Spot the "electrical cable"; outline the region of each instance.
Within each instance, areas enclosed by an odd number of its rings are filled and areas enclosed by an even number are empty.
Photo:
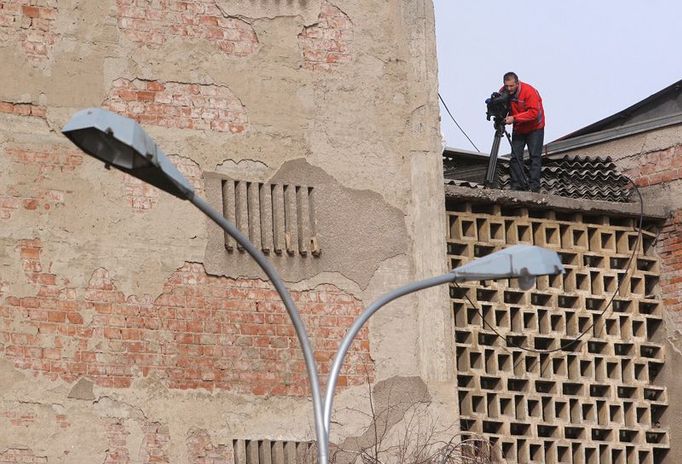
[[[466,292],[465,296],[469,303],[477,312],[481,318],[482,323],[495,333],[496,336],[505,342],[506,347],[518,348],[524,351],[540,354],[549,354],[561,351],[568,351],[569,348],[581,340],[594,326],[594,322],[592,322],[575,338],[569,342],[556,348],[546,350],[531,348],[521,345],[513,343],[492,326],[485,318],[481,311],[473,302]],[[609,301],[604,308],[599,314],[599,318],[602,318],[611,307],[616,296],[620,291],[622,285],[627,279],[628,275],[631,270],[631,266],[637,254],[642,237],[642,233],[644,213],[643,197],[636,184],[628,176],[623,176],[632,184],[639,197],[640,207],[639,224],[637,238],[627,263],[625,275],[612,295]],[[455,287],[461,288],[456,282]]]
[[[462,133],[476,150],[476,151],[480,153],[480,151],[469,137],[456,120],[450,111],[447,105],[441,95],[438,92],[438,96],[444,107],[452,120]]]

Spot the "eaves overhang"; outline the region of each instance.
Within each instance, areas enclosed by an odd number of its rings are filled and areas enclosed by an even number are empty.
[[[593,133],[582,135],[567,139],[560,139],[546,145],[545,150],[545,154],[549,156],[594,145],[645,132],[672,126],[682,124],[682,112],[673,114],[651,119]]]

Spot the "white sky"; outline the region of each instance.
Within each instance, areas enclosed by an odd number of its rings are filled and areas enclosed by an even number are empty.
[[[523,0],[505,1],[483,0],[434,0],[436,20],[440,93],[456,119],[481,152],[489,152],[494,134],[492,123],[486,120],[484,100],[501,87],[503,73],[515,71],[521,80],[529,83],[538,89],[542,97],[546,115],[545,144],[628,107],[682,78],[682,0]],[[441,127],[447,146],[475,150],[455,125],[441,105]],[[503,139],[500,154],[510,152],[508,143]]]

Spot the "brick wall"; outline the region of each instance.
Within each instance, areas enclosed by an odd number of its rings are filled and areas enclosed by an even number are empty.
[[[105,108],[134,119],[143,124],[149,124],[172,128],[206,130],[220,132],[243,133],[247,128],[248,122],[245,108],[230,90],[223,86],[154,81],[135,79],[117,79],[103,105]]]
[[[258,50],[258,39],[254,30],[247,22],[233,17],[225,16],[215,1],[205,0],[164,0],[161,6],[151,0],[116,0],[119,27],[130,40],[142,46],[150,48],[159,48],[165,41],[175,38],[183,40],[202,39],[214,44],[221,52],[229,56],[242,57],[249,56]]]
[[[31,62],[40,62],[48,58],[58,37],[54,27],[58,11],[57,6],[58,0],[6,0],[0,3],[0,37],[3,41],[12,40],[18,41],[23,51]]]
[[[217,442],[206,429],[193,427],[185,431],[174,431],[175,437],[167,424],[144,417],[132,417],[108,411],[107,415],[89,419],[88,426],[93,432],[99,432],[103,438],[101,442],[93,443],[95,453],[101,453],[103,458],[99,462],[110,464],[127,464],[134,462],[149,464],[156,463],[187,462],[191,464],[231,464],[234,460],[231,446]],[[68,419],[67,414],[53,414],[43,409],[42,417],[38,418],[33,410],[42,410],[38,404],[25,404],[6,401],[2,406],[7,409],[0,412],[0,426],[5,434],[11,434],[19,429],[37,429],[41,427],[52,430],[51,435],[52,444],[61,443],[68,443],[63,455],[68,460],[76,431],[70,429],[73,421],[78,421],[77,415]],[[47,463],[51,454],[47,456],[39,454],[30,448],[22,445],[15,445],[6,448],[0,447],[0,464],[24,464]],[[184,461],[171,458],[171,440],[177,441],[176,450],[183,449],[188,459]],[[58,429],[54,428],[55,419]],[[130,445],[137,442],[137,447]],[[186,436],[177,436],[182,433]]]
[[[161,192],[155,187],[130,175],[124,175],[124,183],[126,192],[126,196],[133,211],[138,212],[144,212],[156,206]]]
[[[638,186],[643,187],[656,185],[673,181],[682,178],[682,145],[677,145],[667,149],[648,153],[637,158],[637,165],[623,171],[626,175],[635,181]]]
[[[671,213],[660,232],[655,249],[661,258],[661,290],[669,316],[678,323],[682,323],[682,228],[682,209],[677,209]],[[637,158],[637,165],[625,170],[626,174],[640,187],[645,187],[665,184],[682,178],[682,145],[675,145],[666,149],[648,153]]]
[[[148,422],[140,424],[143,435],[142,442],[140,445],[138,456],[130,456],[130,451],[128,443],[131,433],[122,419],[116,418],[107,418],[103,420],[103,425],[107,439],[107,447],[106,451],[105,464],[127,464],[131,462],[141,462],[146,464],[153,463],[169,463],[168,450],[170,439],[170,433],[168,427],[156,422]]]
[[[678,322],[682,324],[682,220],[682,210],[676,210],[670,216],[662,229],[658,239],[657,247],[657,251],[661,258],[661,288],[667,310],[671,317]]]
[[[83,155],[79,152],[65,149],[59,146],[29,147],[11,146],[5,149],[4,157],[10,162],[4,166],[8,169],[18,168],[26,170],[23,183],[13,184],[8,185],[5,191],[0,191],[0,220],[10,220],[16,211],[21,210],[36,212],[44,212],[63,204],[67,191],[58,189],[47,188],[42,185],[45,180],[52,172],[68,172],[76,170],[83,163]]]
[[[186,441],[186,443],[190,460],[190,464],[231,464],[233,461],[230,448],[225,445],[215,445],[211,439],[209,433],[205,430],[192,430]]]
[[[37,105],[30,103],[22,103],[7,101],[0,101],[0,113],[12,114],[20,116],[32,116],[34,117],[45,118],[46,114],[46,107],[41,105]]]
[[[32,450],[25,448],[11,448],[0,451],[0,464],[45,464],[48,462],[47,457],[35,455]]]
[[[50,378],[73,382],[83,375],[91,379],[98,385],[117,388],[130,387],[134,379],[154,374],[171,388],[186,389],[217,389],[261,395],[307,395],[305,368],[294,331],[279,297],[269,284],[259,280],[218,278],[206,274],[202,265],[189,263],[169,277],[161,295],[153,301],[125,295],[118,290],[105,269],[97,269],[84,289],[66,285],[41,262],[42,244],[37,238],[19,241],[17,253],[29,282],[35,285],[35,295],[27,297],[6,296],[0,307],[0,355],[12,361],[15,366]],[[329,284],[309,291],[292,293],[312,337],[321,373],[328,372],[333,356],[346,329],[363,308],[359,301]],[[360,385],[373,377],[373,367],[369,357],[368,333],[365,329],[356,340],[340,379],[339,385]]]
[[[10,220],[17,211],[46,212],[57,206],[64,205],[65,197],[70,191],[43,187],[43,182],[54,173],[70,173],[76,171],[83,163],[83,156],[82,152],[58,146],[27,146],[11,145],[4,150],[4,156],[9,163],[7,167],[23,169],[21,176],[15,176],[16,180],[22,178],[23,182],[16,184],[10,184],[4,192],[0,192],[0,220]],[[121,176],[121,184],[124,191],[124,195],[134,212],[145,212],[157,205],[161,191],[154,187],[126,174],[117,172],[115,174]],[[199,194],[203,194],[203,181],[201,169],[196,162],[181,156],[171,156],[173,162],[182,174],[192,183]]]
[[[348,63],[352,60],[351,50],[352,52],[353,31],[352,24],[348,16],[335,6],[323,1],[317,23],[304,28],[299,35],[299,45],[303,54],[304,68],[312,70],[320,70],[329,71],[339,64]]]
[[[81,165],[83,160],[83,154],[79,151],[69,149],[67,150],[58,146],[31,147],[11,146],[6,149],[6,155],[12,162],[32,167],[36,169],[37,178],[41,178],[54,171],[65,172],[71,172]]]

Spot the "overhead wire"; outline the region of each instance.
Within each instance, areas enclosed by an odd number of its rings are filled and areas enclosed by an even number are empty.
[[[537,349],[514,343],[509,338],[503,335],[492,325],[487,321],[482,312],[465,292],[465,296],[470,305],[474,308],[480,317],[483,325],[488,327],[497,337],[505,342],[505,347],[517,348],[527,352],[539,354],[550,354],[562,351],[569,351],[569,348],[579,342],[595,326],[594,317],[591,323],[574,338],[569,342],[553,349]],[[603,318],[609,308],[611,309],[616,296],[620,293],[621,287],[626,280],[632,268],[632,263],[637,255],[642,238],[644,211],[643,198],[636,184],[628,176],[623,176],[632,184],[639,197],[640,209],[638,231],[637,238],[627,263],[624,277],[619,283],[608,302],[599,314],[599,318]],[[455,287],[462,288],[456,282]]]
[[[438,92],[438,96],[446,111],[452,120],[458,128],[471,144],[476,150],[476,151],[480,153],[480,151],[471,139],[464,130],[459,124],[449,109],[442,96]]]

